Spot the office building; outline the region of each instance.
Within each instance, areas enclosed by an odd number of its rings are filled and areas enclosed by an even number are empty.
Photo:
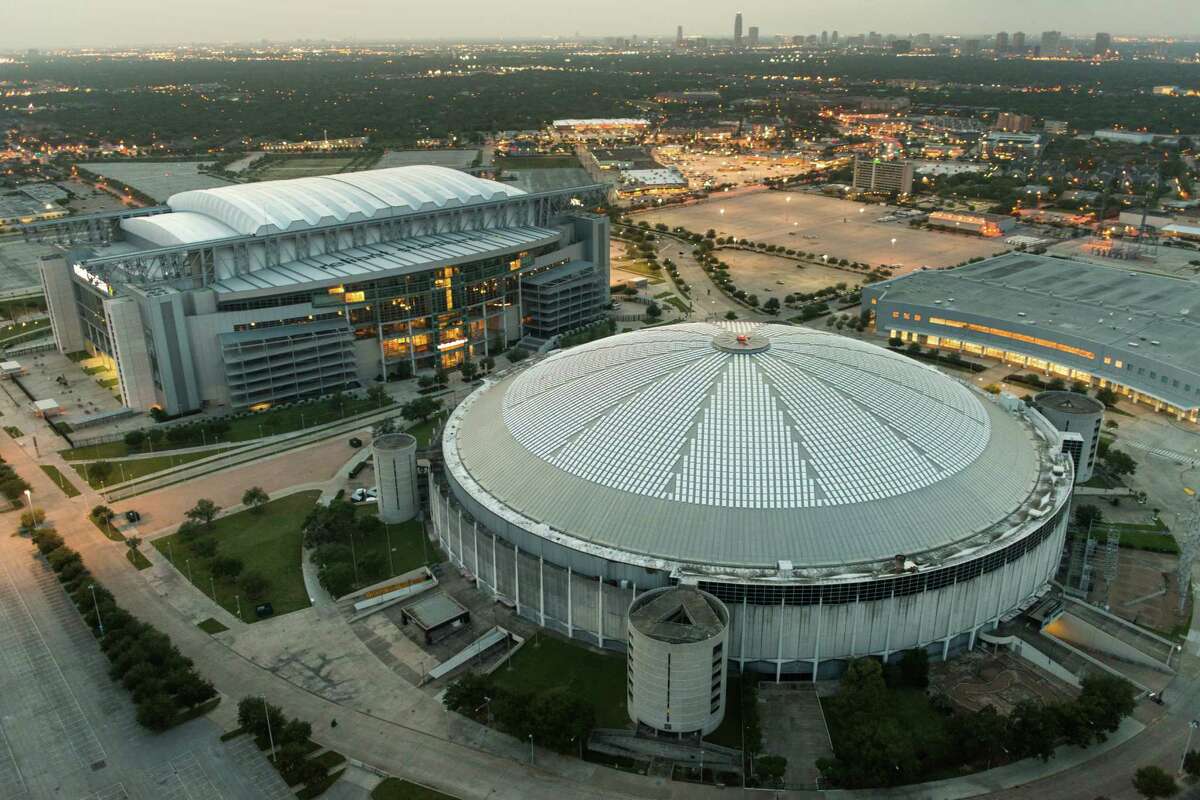
[[[161,212],[122,219],[111,244],[76,249],[41,262],[42,279],[57,346],[64,353],[84,352],[100,358],[117,374],[123,404],[140,412],[156,407],[173,416],[210,407],[256,407],[368,385],[395,372],[454,367],[466,360],[498,353],[525,337],[543,339],[601,318],[608,303],[608,226],[606,218],[583,213],[582,203],[598,204],[608,196],[603,186],[533,193],[440,166],[405,167],[187,191],[171,197]]]
[[[684,30],[682,25],[677,26],[676,39],[676,47],[683,47],[684,43]]]
[[[996,35],[994,48],[997,53],[1007,53],[1010,47],[1009,40],[1009,34],[1006,32],[1001,32]]]
[[[1095,35],[1093,50],[1093,56],[1099,58],[1104,58],[1112,55],[1112,36],[1108,33],[1100,32]]]
[[[1040,54],[1045,57],[1056,57],[1062,54],[1061,50],[1062,46],[1062,35],[1060,31],[1045,31],[1041,34],[1040,43]]]
[[[759,42],[759,27],[755,26],[750,26],[748,33],[749,33],[749,46],[754,47],[758,46]]]
[[[1200,325],[1193,310],[1200,308],[1200,286],[1185,280],[1059,258],[1013,253],[954,269],[921,271],[863,288],[863,304],[874,317],[877,330],[911,341],[1003,360],[1008,364],[1099,387],[1108,387],[1127,398],[1196,423],[1200,404]]]
[[[910,161],[886,161],[876,158],[870,159],[857,156],[854,163],[853,188],[859,192],[872,194],[895,195],[911,195],[914,169]]]
[[[735,16],[734,27],[734,47],[739,49],[742,45],[743,35],[743,16],[741,12],[737,12]]]
[[[1001,112],[997,117],[994,128],[998,131],[1013,133],[1030,132],[1033,127],[1034,121],[1032,116],[1010,112]]]
[[[1045,588],[1057,569],[1065,536],[1072,466],[1052,425],[1022,403],[1007,409],[990,395],[895,352],[822,330],[772,324],[695,322],[634,331],[561,351],[476,390],[451,413],[441,438],[445,485],[430,474],[432,529],[453,562],[482,591],[525,619],[590,644],[624,651],[632,639],[635,669],[644,639],[634,600],[663,587],[693,587],[723,602],[729,622],[721,654],[744,671],[825,679],[837,676],[851,658],[870,656],[891,662],[904,650],[920,647],[939,659],[975,646],[978,635]],[[689,611],[691,621],[718,637],[724,621],[717,605],[714,622]],[[680,638],[707,642],[704,630]]]
[[[978,39],[968,39],[963,41],[960,51],[962,56],[974,58],[979,57],[981,50],[981,41]]]
[[[1018,54],[1024,54],[1026,49],[1026,34],[1022,31],[1018,31],[1013,34],[1011,42],[1011,52]]]

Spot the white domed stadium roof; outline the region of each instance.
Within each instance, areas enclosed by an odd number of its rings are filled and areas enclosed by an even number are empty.
[[[259,235],[471,205],[526,194],[522,189],[495,181],[478,178],[458,170],[432,165],[416,165],[312,177],[241,184],[182,192],[169,197],[167,203],[174,213],[138,218],[123,225],[130,232],[153,243],[163,245],[196,242],[236,235]]]
[[[871,562],[948,547],[992,528],[1026,503],[1042,470],[1032,430],[966,386],[906,357],[863,342],[810,329],[778,325],[693,323],[646,329],[564,351],[472,395],[454,415],[445,435],[447,464],[460,486],[522,527],[621,552],[670,562],[769,567],[784,559],[799,567]]]

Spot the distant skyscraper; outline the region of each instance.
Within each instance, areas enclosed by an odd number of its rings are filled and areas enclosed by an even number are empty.
[[[981,49],[981,41],[978,39],[967,39],[962,42],[961,53],[964,57],[978,57]]]
[[[683,25],[677,26],[676,41],[676,47],[683,47],[684,38]]]
[[[752,48],[759,44],[759,26],[751,26],[748,32],[749,44]]]
[[[1060,31],[1045,31],[1041,34],[1040,45],[1041,55],[1045,56],[1054,57],[1060,55],[1061,51],[1062,35]]]
[[[821,36],[821,43],[822,47],[828,46],[829,38],[828,31],[822,31]]]
[[[743,17],[741,12],[737,12],[735,16],[734,29],[734,43],[735,47],[740,47],[742,43],[743,29]]]
[[[999,53],[1006,53],[1009,49],[1009,37],[1008,33],[1003,31],[996,34],[995,41],[995,50]]]
[[[831,37],[831,43],[836,46],[839,42],[839,33],[837,30],[833,30]]]
[[[920,33],[915,37],[914,44],[919,48],[930,48],[932,41],[932,36],[928,33]]]
[[[1024,32],[1018,31],[1013,34],[1012,41],[1012,50],[1017,53],[1024,53],[1026,45],[1026,37]]]
[[[1110,53],[1112,49],[1112,39],[1110,33],[1098,32],[1095,36],[1093,51],[1093,55],[1097,57],[1103,57]]]

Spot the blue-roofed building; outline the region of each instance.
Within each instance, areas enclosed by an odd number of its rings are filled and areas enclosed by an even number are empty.
[[[173,415],[212,406],[257,406],[363,386],[394,373],[459,366],[465,359],[497,355],[527,336],[541,341],[597,320],[608,306],[608,219],[583,211],[604,198],[605,186],[587,186],[536,193],[436,165],[406,167],[186,191],[170,197],[166,205],[88,228],[87,242],[42,263],[42,274],[57,343],[62,352],[84,351],[107,360],[117,374],[124,404],[142,411],[156,406]]]

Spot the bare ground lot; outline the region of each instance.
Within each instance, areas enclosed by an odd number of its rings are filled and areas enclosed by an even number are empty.
[[[1019,657],[1005,651],[993,655],[979,648],[945,662],[930,663],[930,689],[947,695],[957,705],[972,712],[991,704],[1000,714],[1008,714],[1017,703],[1023,700],[1035,700],[1045,703],[1067,700],[1075,696],[1077,690]]]
[[[787,258],[761,253],[729,249],[716,250],[718,258],[728,264],[730,275],[736,285],[749,293],[758,294],[762,300],[763,293],[780,296],[793,293],[809,293],[842,282],[852,286],[861,283],[863,274],[818,265],[798,262]]]
[[[354,155],[343,157],[322,157],[316,158],[290,157],[280,161],[268,164],[261,171],[257,171],[254,177],[258,180],[263,181],[327,175],[340,172],[354,160]]]
[[[889,264],[900,265],[897,275],[925,266],[938,267],[954,265],[974,257],[987,257],[1007,250],[1002,240],[987,240],[954,234],[911,229],[904,224],[882,223],[874,221],[896,209],[880,205],[865,206],[859,203],[816,195],[773,191],[755,191],[727,198],[718,195],[706,201],[687,206],[673,207],[636,215],[636,220],[678,226],[701,233],[713,227],[719,236],[734,236],[876,265]]]
[[[1094,564],[1093,574],[1098,576],[1088,600],[1095,604],[1102,604],[1107,600],[1109,611],[1131,622],[1161,632],[1169,632],[1188,617],[1180,612],[1177,573],[1178,556],[1122,549],[1119,553],[1117,576],[1110,593],[1104,580],[1102,560]]]

